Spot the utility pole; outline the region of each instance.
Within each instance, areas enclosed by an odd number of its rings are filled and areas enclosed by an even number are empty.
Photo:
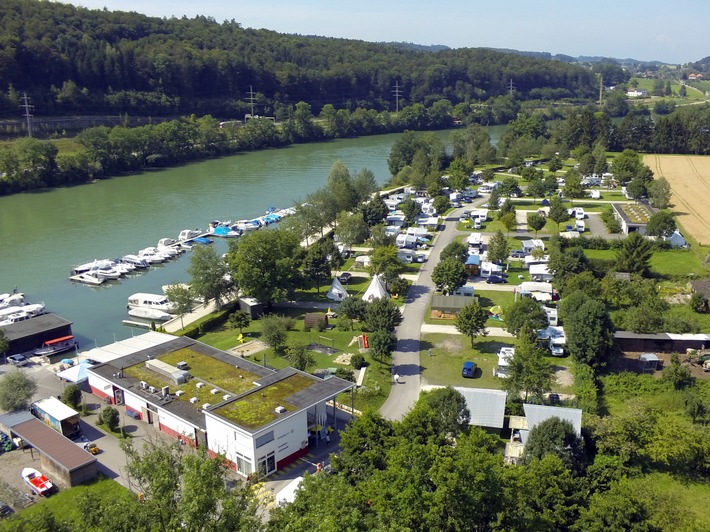
[[[512,98],[513,97],[513,93],[515,88],[514,85],[512,78],[510,78],[509,85],[509,94]]]
[[[253,90],[252,84],[251,86],[250,84],[249,98],[248,96],[247,100],[250,104],[251,113],[249,117],[254,118],[254,107],[256,99],[255,94],[256,94]]]
[[[603,87],[603,77],[600,73],[599,97],[599,106],[601,109],[602,105],[602,101]]]
[[[398,81],[395,82],[395,87],[392,91],[396,98],[396,112],[400,111],[399,110],[399,99],[402,92],[400,88],[399,87]]]
[[[32,114],[29,112],[35,108],[29,103],[30,99],[24,92],[22,98],[22,103],[19,107],[24,109],[24,113],[23,115],[26,119],[28,135],[30,137],[32,137],[31,120]]]

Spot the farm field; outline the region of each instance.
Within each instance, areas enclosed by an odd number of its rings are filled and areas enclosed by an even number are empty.
[[[671,185],[672,193],[673,212],[678,222],[687,233],[701,245],[710,245],[710,212],[707,208],[707,199],[710,195],[710,156],[664,155],[646,155],[643,162],[649,166],[657,177],[665,177]]]

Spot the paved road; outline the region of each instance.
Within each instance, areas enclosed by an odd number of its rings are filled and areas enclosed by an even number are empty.
[[[429,255],[428,261],[424,263],[416,280],[410,288],[406,301],[402,324],[397,328],[396,333],[398,339],[396,349],[393,354],[393,372],[399,376],[399,383],[392,386],[390,395],[379,411],[385,419],[400,420],[406,415],[418,399],[421,385],[420,346],[420,334],[426,311],[429,306],[434,289],[431,274],[434,266],[438,263],[441,250],[461,234],[455,229],[463,207],[450,212],[444,222],[444,228],[437,237]],[[482,203],[486,200],[482,198],[473,204],[467,205],[468,209]]]

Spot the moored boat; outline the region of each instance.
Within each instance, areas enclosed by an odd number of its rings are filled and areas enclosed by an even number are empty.
[[[86,272],[70,276],[69,278],[70,280],[86,284],[95,285],[99,285],[105,282],[105,278],[99,276],[93,272]]]
[[[149,263],[138,256],[133,254],[123,256],[119,261],[124,264],[129,264],[137,268],[143,269],[149,267]]]
[[[128,314],[133,317],[136,317],[149,320],[166,321],[171,319],[172,317],[169,313],[156,308],[145,307],[139,306],[128,310]]]
[[[79,345],[74,336],[69,335],[44,342],[42,346],[34,351],[34,354],[38,356],[50,356],[72,350],[78,349]]]
[[[189,240],[199,236],[202,234],[202,231],[198,229],[192,230],[189,229],[185,229],[180,232],[178,238],[179,241]]]
[[[129,309],[141,307],[160,310],[166,312],[170,312],[171,308],[168,298],[164,295],[145,293],[135,293],[128,297],[128,305]]]
[[[26,311],[19,310],[6,316],[0,322],[0,326],[10,325],[11,324],[16,323],[30,319],[32,317]]]

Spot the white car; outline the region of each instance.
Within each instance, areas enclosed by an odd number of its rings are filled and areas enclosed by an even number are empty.
[[[24,366],[28,364],[29,362],[27,358],[20,354],[16,354],[18,355],[12,355],[8,357],[8,361],[9,361],[14,365],[18,367]]]
[[[575,214],[575,218],[578,220],[584,220],[586,216],[584,210],[581,208],[577,208]]]

